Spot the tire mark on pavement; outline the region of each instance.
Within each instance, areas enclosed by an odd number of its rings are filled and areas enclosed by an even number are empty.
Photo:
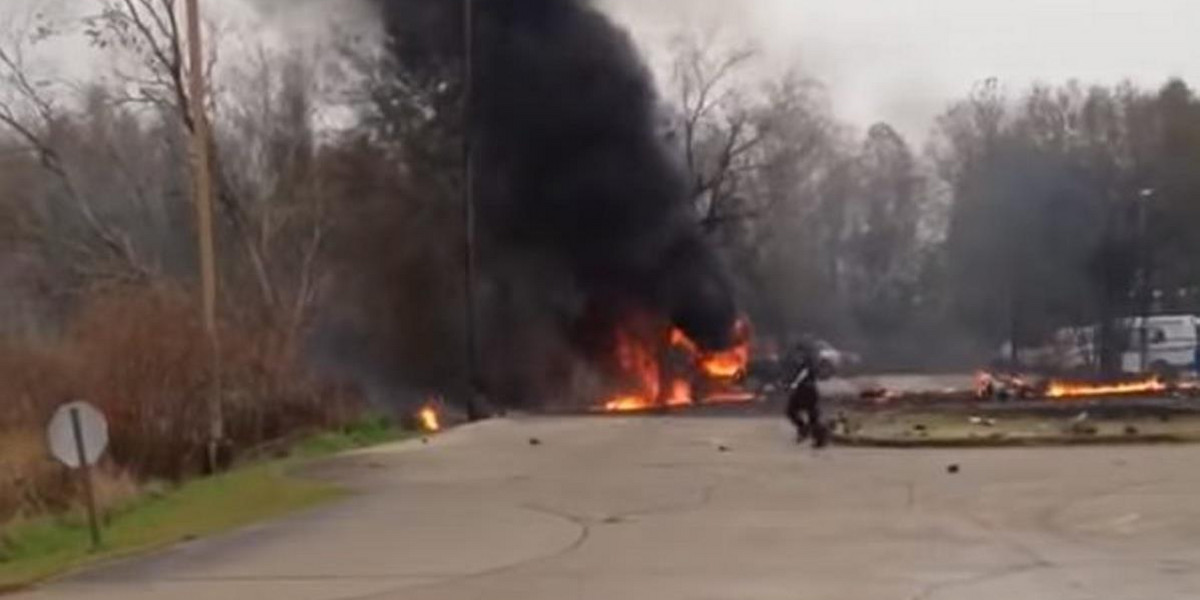
[[[572,542],[552,552],[512,563],[468,573],[448,575],[438,580],[414,585],[406,585],[365,595],[358,595],[338,598],[337,600],[379,600],[392,597],[401,590],[411,590],[430,589],[450,584],[455,584],[501,574],[558,558],[571,553],[583,546],[591,535],[591,525],[585,520],[571,514],[531,504],[525,504],[517,507],[524,511],[565,521],[578,528],[578,534]]]
[[[1012,576],[1040,570],[1058,570],[1092,564],[1108,564],[1102,561],[1081,561],[1057,562],[1048,558],[1030,545],[1002,532],[985,520],[967,511],[962,516],[990,534],[991,538],[999,541],[1026,558],[1023,562],[998,569],[987,571],[968,577],[936,583],[927,586],[909,600],[929,600],[948,590],[982,584]],[[1168,480],[1145,480],[1111,486],[1043,507],[1034,518],[1034,522],[1043,532],[1052,534],[1062,540],[1083,548],[1095,551],[1094,545],[1080,535],[1061,524],[1062,517],[1083,503],[1120,495],[1131,491],[1160,485]]]

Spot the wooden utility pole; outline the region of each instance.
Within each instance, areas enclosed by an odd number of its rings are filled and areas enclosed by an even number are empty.
[[[185,0],[189,58],[189,95],[191,122],[193,199],[195,204],[201,287],[202,317],[207,339],[212,369],[212,377],[207,406],[209,423],[208,440],[208,466],[211,472],[217,471],[219,466],[219,451],[224,438],[224,417],[221,403],[220,348],[216,315],[217,287],[213,224],[213,212],[211,160],[211,138],[206,109],[206,92],[207,88],[199,0]]]

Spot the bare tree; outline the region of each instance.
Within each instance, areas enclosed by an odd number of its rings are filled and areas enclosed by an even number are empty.
[[[327,276],[325,254],[331,228],[336,226],[335,212],[329,208],[333,202],[331,176],[320,153],[315,124],[319,114],[315,99],[319,86],[313,58],[303,53],[273,53],[260,45],[234,77],[236,82],[218,132],[227,160],[226,176],[230,187],[242,201],[250,223],[254,224],[253,245],[270,272],[278,299],[279,323],[287,347],[293,348],[306,324],[311,321]]]
[[[191,100],[188,96],[183,34],[180,27],[177,0],[102,0],[100,12],[85,19],[85,32],[94,47],[117,51],[132,59],[133,69],[115,67],[114,74],[120,83],[124,101],[145,103],[170,110],[189,134],[193,129]],[[229,180],[225,163],[220,152],[216,150],[213,154],[217,185],[217,197],[234,237],[242,248],[251,267],[265,314],[273,314],[279,302],[277,289],[260,248],[255,242],[254,225],[242,198],[238,196]],[[216,63],[217,53],[212,50],[206,68],[212,71]]]
[[[684,152],[687,168],[693,179],[692,193],[699,210],[703,213],[706,226],[714,227],[723,208],[730,203],[739,191],[739,175],[750,167],[747,163],[748,154],[761,142],[762,134],[754,120],[754,110],[739,89],[738,75],[756,57],[756,51],[749,47],[736,47],[730,50],[715,49],[715,35],[687,32],[677,36],[673,42],[672,82],[679,115],[680,142]]]
[[[89,192],[80,187],[77,170],[66,157],[66,150],[70,145],[71,117],[58,101],[65,90],[45,74],[34,73],[29,58],[32,49],[40,42],[57,34],[55,27],[41,16],[34,16],[17,27],[6,31],[6,37],[0,40],[0,94],[0,124],[12,134],[20,149],[34,156],[41,168],[55,178],[59,190],[84,225],[85,235],[82,239],[63,239],[60,233],[37,228],[30,232],[32,236],[48,244],[67,244],[82,259],[78,267],[118,277],[143,277],[149,275],[152,270],[143,259],[128,233],[112,222],[101,217]]]

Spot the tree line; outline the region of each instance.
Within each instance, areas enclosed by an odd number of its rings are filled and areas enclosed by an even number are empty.
[[[1171,80],[1154,90],[1132,84],[1037,83],[1015,92],[996,80],[982,81],[938,115],[924,148],[916,149],[889,123],[874,123],[862,135],[838,120],[819,83],[793,73],[763,78],[738,77],[756,58],[752,50],[716,46],[703,35],[685,34],[677,39],[665,96],[674,113],[670,139],[681,145],[689,168],[696,175],[696,212],[715,240],[724,246],[757,327],[775,335],[809,331],[862,351],[879,368],[962,368],[995,360],[1002,344],[1035,345],[1048,341],[1058,329],[1101,325],[1102,366],[1115,370],[1128,336],[1113,324],[1133,315],[1200,311],[1200,277],[1194,257],[1200,234],[1191,224],[1200,206],[1200,101],[1184,80]]]
[[[1200,100],[1182,80],[1156,89],[1071,82],[1014,91],[988,80],[949,102],[921,149],[886,122],[860,130],[839,119],[820,82],[797,70],[763,76],[753,47],[721,44],[701,32],[683,32],[671,46],[671,64],[661,77],[662,137],[690,175],[696,220],[721,251],[760,339],[809,332],[859,351],[880,368],[964,367],[988,360],[1006,339],[1035,344],[1058,328],[1096,323],[1144,310],[1197,311],[1200,263],[1190,259],[1200,240],[1192,224],[1200,205]],[[381,37],[344,35],[317,48],[273,47],[244,32],[226,34],[211,56],[222,318],[226,335],[224,384],[238,435],[249,446],[328,406],[347,380],[364,394],[415,402],[433,390],[465,394],[462,189],[463,69],[455,17],[385,24]],[[29,381],[28,354],[53,364],[95,358],[110,343],[148,354],[112,393],[143,397],[133,415],[152,414],[162,396],[190,407],[164,429],[183,441],[203,437],[192,417],[210,376],[202,360],[172,371],[154,361],[201,352],[190,315],[196,272],[187,166],[190,104],[175,0],[105,0],[82,19],[33,14],[0,43],[0,347],[12,372],[9,395],[44,413],[45,382]],[[536,334],[544,314],[519,314],[518,292],[489,281],[485,257],[481,299],[483,374],[489,385],[514,403],[530,390],[506,387],[514,371],[558,369],[526,358],[564,353]],[[64,80],[40,57],[63,36],[83,40],[102,66],[87,77]],[[132,338],[152,312],[172,340],[154,344]],[[263,409],[262,398],[275,398],[291,417]]]

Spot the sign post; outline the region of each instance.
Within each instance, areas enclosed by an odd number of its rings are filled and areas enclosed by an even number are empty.
[[[81,470],[93,550],[100,549],[101,535],[90,468],[97,463],[108,444],[108,424],[102,413],[86,402],[72,402],[59,408],[48,425],[47,433],[51,454],[68,468]]]

